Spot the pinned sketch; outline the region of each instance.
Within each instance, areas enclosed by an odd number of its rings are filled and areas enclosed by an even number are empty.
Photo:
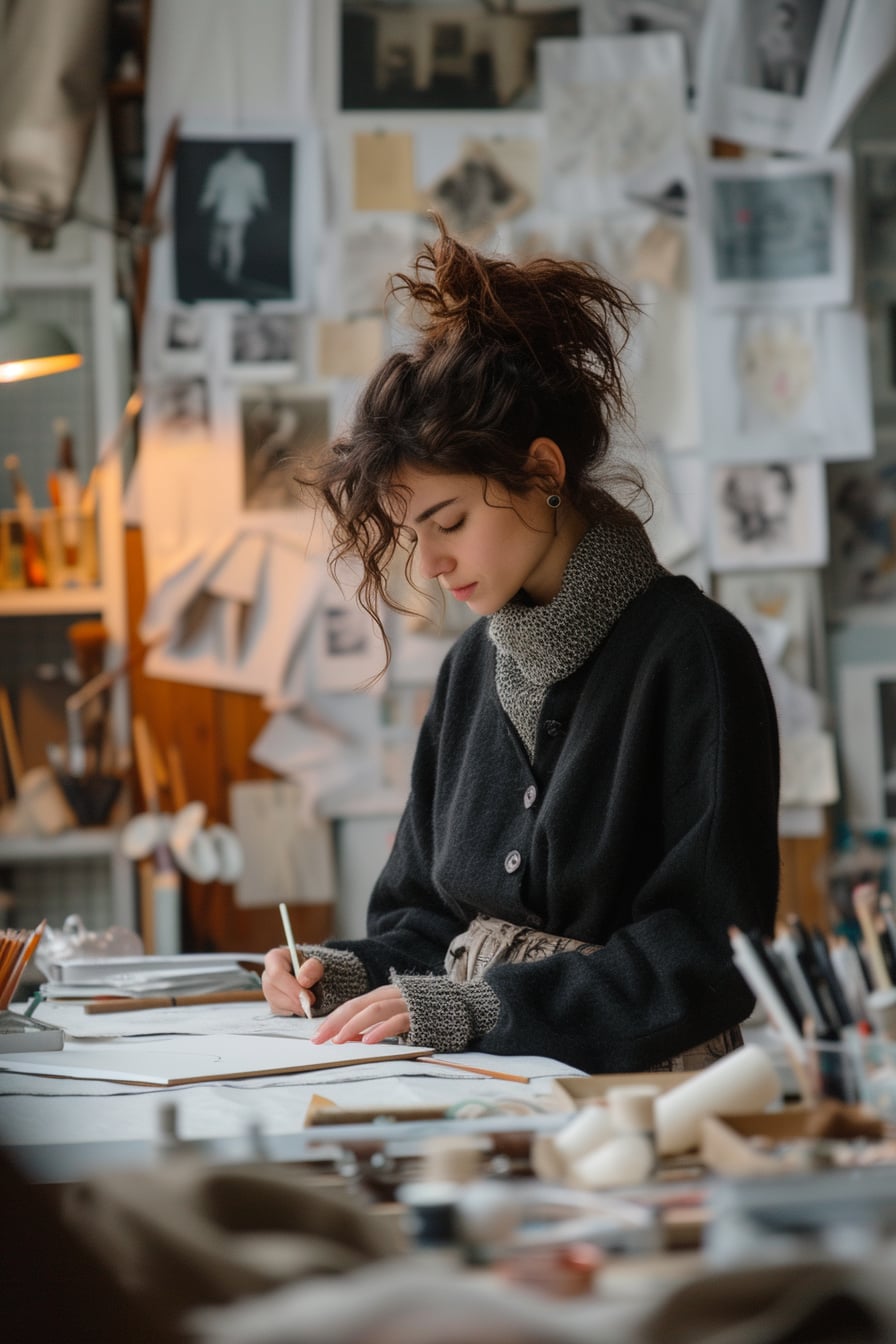
[[[331,825],[326,822],[306,819],[300,784],[284,781],[253,780],[231,784],[229,794],[231,823],[240,840],[244,856],[243,872],[234,887],[234,902],[239,908],[266,907],[280,904],[331,904],[336,896],[336,879]]]
[[[382,316],[387,302],[387,284],[390,275],[409,268],[415,252],[415,226],[411,220],[380,221],[356,222],[346,230],[341,241],[340,280],[345,317]]]
[[[829,470],[829,491],[831,558],[825,575],[829,613],[833,619],[892,624],[896,621],[896,442],[881,438],[874,459],[864,462],[832,464]]]
[[[150,597],[140,625],[141,638],[150,645],[144,669],[151,676],[265,695],[280,686],[293,649],[304,636],[322,583],[322,561],[304,557],[301,548],[278,537],[262,535],[263,552],[246,540],[246,531],[236,531],[205,551],[191,557],[180,571],[173,572]],[[249,582],[254,580],[255,590],[249,595]]]
[[[852,291],[851,156],[837,150],[824,156],[799,158],[708,159],[696,171],[699,275],[702,293],[710,305],[720,307],[761,305],[806,306],[849,304]]]
[[[358,580],[354,566],[346,562],[341,586],[330,576],[322,592],[311,634],[313,643],[312,686],[319,692],[350,693],[362,690],[384,669],[385,657],[382,641],[370,616],[362,609],[353,595]]]
[[[864,269],[867,273],[896,271],[896,141],[875,141],[859,144],[857,154],[857,168],[862,257]]]
[[[411,211],[417,209],[418,201],[414,171],[414,140],[409,132],[378,132],[357,132],[353,137],[353,205],[355,210]]]
[[[229,355],[231,372],[244,376],[271,378],[295,376],[297,367],[300,363],[300,319],[297,314],[254,309],[250,311],[229,313]]]
[[[534,75],[536,43],[545,38],[574,37],[579,33],[579,5],[533,0],[501,8],[465,0],[426,0],[397,4],[390,0],[341,0],[341,110],[430,110],[517,109],[537,106]]]
[[[146,394],[146,415],[162,433],[172,437],[193,437],[207,434],[209,426],[208,382],[205,377],[192,377],[167,377],[153,382]]]
[[[867,332],[863,316],[858,309],[752,309],[702,312],[700,316],[701,357],[700,366],[705,451],[711,460],[776,460],[811,457],[824,460],[870,457],[874,451]]]
[[[339,727],[319,715],[306,719],[304,710],[275,713],[249,749],[250,758],[299,785],[299,816],[305,824],[313,823],[324,806],[329,810],[349,798],[362,796],[382,787],[382,782],[376,734],[376,702],[368,697],[335,697],[341,701]],[[368,723],[358,726],[357,708],[368,712]]]
[[[302,495],[296,479],[312,469],[328,442],[330,409],[328,394],[310,388],[279,383],[240,388],[240,419],[242,435],[243,484],[243,507],[249,511],[274,510],[297,512]]]
[[[375,370],[381,362],[384,354],[385,324],[381,318],[369,317],[342,321],[322,319],[317,322],[317,373],[321,378],[364,378]]]
[[[828,556],[824,470],[820,462],[798,461],[790,463],[738,464],[710,468],[707,475],[709,495],[708,520],[710,568],[719,572],[734,569],[775,568],[825,565]]]
[[[554,209],[576,213],[589,210],[609,211],[625,206],[627,181],[682,149],[687,142],[684,60],[682,40],[673,33],[650,35],[583,39],[573,42],[554,41],[539,46],[539,68],[546,123],[546,191]]]
[[[519,186],[500,164],[488,145],[477,140],[468,143],[459,159],[422,192],[424,206],[435,210],[441,215],[449,232],[474,244],[488,237],[500,221],[523,212],[532,203],[529,194]]]

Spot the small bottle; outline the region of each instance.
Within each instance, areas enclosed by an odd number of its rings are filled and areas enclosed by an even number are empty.
[[[48,583],[47,569],[39,529],[37,515],[29,489],[19,471],[20,462],[17,455],[11,454],[5,458],[5,465],[10,474],[13,492],[22,530],[22,555],[26,584],[31,587],[46,587]]]
[[[70,574],[77,569],[80,561],[81,544],[81,487],[75,462],[73,439],[68,421],[61,417],[53,420],[53,428],[57,441],[57,468],[48,475],[47,483],[51,501],[58,515],[63,568]]]

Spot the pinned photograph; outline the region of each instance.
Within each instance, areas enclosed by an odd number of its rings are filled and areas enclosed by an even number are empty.
[[[840,45],[850,8],[848,0],[750,0],[750,4],[723,3],[708,5],[698,72],[700,121],[711,134],[755,147],[807,153],[821,152],[834,138],[827,133],[831,87],[842,50]]]
[[[208,382],[204,377],[188,378],[166,378],[155,383],[149,394],[149,416],[156,427],[169,434],[190,435],[207,432],[209,422]]]
[[[884,826],[892,833],[896,833],[896,666],[892,663],[876,664],[845,664],[839,671],[838,713],[840,724],[838,739],[843,759],[848,820],[855,828],[868,829]]]
[[[860,145],[857,158],[863,264],[867,272],[896,271],[896,142],[871,142]]]
[[[297,188],[298,144],[290,139],[217,138],[179,139],[176,152],[174,198],[176,288],[178,298],[186,303],[202,300],[285,300],[297,296],[294,250],[294,194]]]
[[[248,510],[296,510],[300,502],[300,490],[295,478],[314,465],[327,443],[330,430],[330,402],[326,395],[318,391],[280,384],[242,389],[240,398],[243,468],[243,507]]]
[[[537,107],[535,72],[535,44],[543,38],[574,37],[580,32],[580,6],[553,3],[493,6],[461,0],[455,3],[426,0],[398,3],[393,0],[341,0],[341,110],[413,110],[527,109]]]
[[[299,319],[296,314],[254,311],[232,313],[230,333],[230,360],[238,373],[258,372],[266,377],[278,371],[294,372],[298,357],[299,339]]]
[[[825,565],[827,558],[827,532],[823,466],[817,462],[800,461],[788,463],[739,464],[712,468],[708,474],[710,505],[708,512],[710,567],[715,571]]]
[[[449,232],[472,244],[480,243],[489,236],[500,221],[521,213],[531,205],[530,197],[503,169],[487,145],[480,142],[472,142],[465,149],[461,158],[423,193],[428,207],[435,210],[442,216]]]
[[[202,350],[206,337],[205,313],[193,307],[172,309],[165,316],[164,339],[164,348],[168,353],[187,352],[192,353]]]
[[[851,157],[840,151],[813,158],[723,159],[707,160],[697,172],[698,241],[702,288],[707,301],[715,307],[750,306],[758,304],[820,306],[850,303],[852,287],[851,193]]]
[[[882,439],[874,460],[858,463],[836,463],[828,469],[831,551],[830,563],[825,573],[827,606],[831,619],[896,624],[896,443]]]

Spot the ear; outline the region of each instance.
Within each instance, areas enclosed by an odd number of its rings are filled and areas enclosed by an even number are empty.
[[[555,489],[560,489],[564,483],[566,471],[565,460],[559,445],[552,439],[541,436],[532,441],[528,450],[528,467],[531,473]]]

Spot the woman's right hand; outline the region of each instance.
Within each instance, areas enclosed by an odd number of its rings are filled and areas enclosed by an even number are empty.
[[[300,992],[300,986],[310,991],[313,985],[320,981],[324,973],[323,963],[316,957],[308,957],[299,968],[299,980],[294,976],[288,947],[277,947],[266,953],[262,978],[262,988],[272,1012],[276,1015],[304,1016]],[[309,992],[309,998],[312,1004],[315,1000],[314,992]]]

